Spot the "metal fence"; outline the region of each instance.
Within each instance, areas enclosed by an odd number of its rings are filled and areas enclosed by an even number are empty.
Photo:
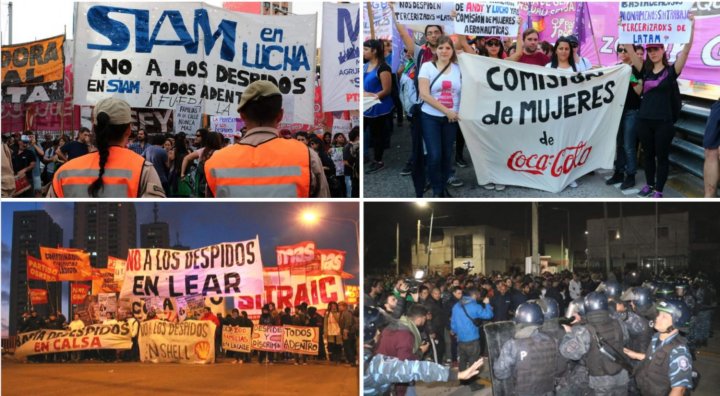
[[[683,105],[679,119],[675,124],[676,135],[673,139],[671,152],[669,157],[671,164],[699,178],[703,178],[704,156],[704,150],[702,143],[705,129],[710,112],[710,107],[712,102],[697,101],[689,102],[683,101]]]

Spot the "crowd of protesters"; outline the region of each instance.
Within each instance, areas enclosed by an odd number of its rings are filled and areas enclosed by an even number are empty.
[[[392,45],[388,40],[371,39],[364,42],[364,95],[376,97],[380,102],[364,112],[366,174],[373,174],[385,168],[383,157],[393,131],[395,113],[398,127],[406,117],[411,123],[411,154],[400,174],[412,177],[416,196],[421,198],[431,188],[433,197],[451,197],[448,187],[461,187],[466,183],[455,176],[455,166],[465,168],[470,165],[464,156],[465,140],[458,124],[463,85],[457,55],[461,52],[545,67],[576,73],[599,67],[580,55],[580,42],[575,35],[559,37],[555,43],[540,42],[538,30],[519,28],[516,41],[498,36],[469,38],[462,35],[450,37],[440,25],[426,25],[424,31],[425,45],[417,45],[405,26],[395,21],[404,45],[403,59],[395,74],[391,69]],[[668,63],[668,53],[662,44],[635,45],[617,44],[618,63],[632,65],[632,74],[617,136],[614,173],[606,183],[627,190],[636,185],[638,142],[643,146],[646,183],[638,192],[641,197],[662,198],[669,171],[669,154],[674,132],[673,126],[679,112],[678,79],[687,61],[693,43],[694,16],[690,14],[691,34],[689,43],[684,45],[672,65]],[[717,147],[720,143],[720,119],[717,114],[720,108],[716,105],[707,125],[706,138],[706,196],[715,197],[718,177]],[[503,191],[507,186],[495,181],[482,186],[488,190]],[[579,184],[574,180],[568,186],[575,189]],[[524,22],[521,16],[518,21],[521,28]]]
[[[265,304],[258,320],[254,321],[250,319],[247,312],[234,309],[224,316],[220,313],[213,313],[210,307],[205,307],[202,313],[185,319],[211,321],[216,325],[215,342],[215,361],[236,364],[251,363],[254,357],[260,364],[291,363],[298,365],[307,365],[308,361],[317,362],[328,361],[334,365],[346,364],[354,367],[358,365],[359,307],[352,308],[345,301],[328,303],[324,316],[320,314],[317,308],[303,303],[293,309],[278,310],[274,303]],[[247,353],[222,349],[222,332],[224,326],[254,328],[255,324],[278,326],[286,325],[315,327],[319,329],[319,352],[316,356],[278,352],[254,351]],[[89,350],[28,356],[28,363],[97,361],[106,362],[139,361],[140,357],[138,341],[140,321],[129,314],[121,314],[116,319],[113,313],[108,313],[107,319],[101,324],[116,324],[124,321],[128,323],[132,340],[132,348],[128,350]],[[69,322],[61,312],[51,313],[45,318],[39,317],[37,311],[31,310],[23,313],[17,324],[18,334],[44,329],[59,330],[78,330],[87,326],[78,313],[74,314],[73,320]],[[179,321],[178,316],[169,312],[161,312],[151,308],[142,321]]]
[[[627,339],[618,348],[629,359],[643,360],[653,334],[663,336],[668,333],[653,326],[652,320],[664,309],[672,313],[675,326],[687,339],[688,356],[695,357],[695,351],[711,337],[711,314],[717,306],[715,288],[702,273],[694,277],[668,273],[656,277],[642,276],[633,271],[623,274],[582,271],[554,273],[547,272],[533,276],[516,269],[508,273],[470,274],[462,270],[453,275],[441,276],[437,275],[420,280],[387,276],[380,278],[366,277],[363,303],[367,307],[375,307],[381,314],[372,326],[365,325],[373,334],[365,334],[366,348],[370,345],[366,363],[376,354],[402,361],[429,361],[449,367],[457,367],[461,371],[468,369],[479,358],[488,356],[488,348],[483,331],[485,324],[515,320],[517,331],[530,325],[542,326],[543,315],[529,323],[526,314],[528,304],[541,306],[544,313],[548,303],[555,306],[554,315],[556,343],[554,350],[561,362],[571,368],[567,378],[564,370],[553,385],[553,391],[563,389],[570,392],[556,394],[580,394],[578,383],[588,386],[588,374],[582,360],[565,350],[568,357],[561,358],[562,346],[569,347],[580,327],[604,315],[618,321],[634,340],[643,339],[642,345]],[[671,376],[672,386],[692,388],[687,376]],[[620,394],[635,394],[638,384],[634,380],[620,385]],[[394,387],[396,394],[405,394],[411,384],[397,382]],[[478,382],[462,381],[474,391],[482,387]],[[556,322],[563,317],[569,318],[565,329]],[[543,328],[548,331],[552,321],[545,317],[548,324]],[[496,366],[494,375],[506,371]],[[687,316],[680,319],[681,306]],[[591,367],[590,376],[599,375]],[[595,309],[604,312],[589,315]],[[683,360],[679,354],[672,359]]]

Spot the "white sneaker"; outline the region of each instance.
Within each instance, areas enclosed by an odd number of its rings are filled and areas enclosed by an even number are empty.
[[[488,184],[482,186],[484,189],[489,190],[493,190],[497,187],[492,183],[488,183]]]
[[[570,183],[569,186],[569,187],[573,188],[577,188],[578,186],[577,182],[575,181],[574,181]]]
[[[501,191],[505,190],[506,186],[504,185],[499,184],[495,184],[495,190],[497,191]]]

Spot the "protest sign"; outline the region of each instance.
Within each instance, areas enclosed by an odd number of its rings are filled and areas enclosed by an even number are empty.
[[[360,293],[359,286],[351,285],[346,285],[345,288],[345,299],[348,304],[353,305],[359,304],[360,298]]]
[[[120,297],[145,296],[180,297],[200,294],[204,296],[226,296],[248,293],[252,294],[261,293],[263,289],[262,264],[258,237],[254,239],[241,242],[228,242],[185,251],[166,249],[129,249],[125,278]]]
[[[323,6],[323,28],[322,43],[323,55],[321,59],[321,76],[323,108],[326,112],[334,111],[355,110],[359,108],[360,60],[360,48],[358,43],[360,23],[359,18],[359,4],[334,4],[325,2]]]
[[[253,327],[251,342],[251,348],[254,350],[259,350],[273,352],[280,352],[284,351],[283,339],[284,331],[282,326],[257,325]]]
[[[102,322],[111,318],[110,314],[112,314],[112,319],[113,318],[117,319],[117,306],[117,297],[115,293],[100,293],[98,296],[98,320]]]
[[[57,102],[63,100],[64,90],[64,69],[65,69],[63,48],[66,36],[62,35],[41,40],[2,47],[1,61],[2,65],[2,103],[11,103]]]
[[[349,133],[352,128],[351,120],[347,119],[333,117],[332,134],[334,136],[339,133],[342,133],[348,140]]]
[[[454,23],[454,31],[459,34],[481,36],[509,36],[513,37],[517,36],[518,30],[518,21],[519,11],[517,3],[509,2],[492,1],[490,2],[466,2],[456,3],[456,8],[457,14]]]
[[[335,172],[336,176],[341,177],[344,175],[343,148],[343,147],[331,147],[328,152],[328,155],[333,162],[335,166]],[[344,178],[341,183],[344,187]]]
[[[88,295],[81,304],[77,304],[76,308],[74,309],[74,313],[78,314],[86,326],[91,324],[100,322],[98,295]]]
[[[18,346],[15,351],[16,358],[23,359],[30,355],[64,352],[95,349],[130,349],[133,345],[129,326],[125,321],[110,325],[90,325],[78,330],[50,330],[46,329],[18,334]]]
[[[223,326],[222,333],[222,346],[223,350],[228,350],[248,353],[252,351],[251,342],[252,333],[251,328],[247,327],[227,326]]]
[[[115,281],[115,274],[114,269],[107,269],[95,268],[91,270],[93,274],[92,285],[92,294],[97,295],[101,293],[115,293],[120,291],[118,284]]]
[[[48,302],[48,291],[45,289],[29,289],[30,293],[30,296],[31,304],[35,305],[38,304],[47,304]]]
[[[615,139],[629,83],[630,66],[622,65],[576,73],[517,63],[509,64],[503,61],[461,53],[459,61],[463,77],[463,99],[460,105],[460,125],[474,164],[478,184],[496,183],[528,187],[556,193],[581,176],[596,169],[612,167],[615,150]]]
[[[236,134],[241,132],[240,131],[244,125],[244,123],[241,118],[232,116],[233,117],[219,116],[210,116],[210,130],[220,133],[225,137],[230,138]]]
[[[178,133],[182,132],[188,135],[192,135],[199,129],[202,127],[202,117],[203,115],[201,106],[197,105],[185,105],[181,104],[176,107],[174,114],[174,118],[173,122],[174,126],[174,132]]]
[[[283,343],[285,352],[310,355],[318,355],[319,349],[319,329],[315,327],[294,326],[286,325],[282,327],[284,331],[283,338]]]
[[[75,27],[75,104],[92,105],[103,98],[111,96],[127,101],[131,107],[174,109],[181,104],[202,106],[202,112],[211,115],[238,116],[237,109],[242,93],[252,81],[267,80],[277,85],[283,95],[283,106],[290,121],[312,123],[315,80],[316,38],[316,15],[259,16],[233,12],[201,3],[135,3],[123,4],[101,3],[78,3]],[[122,18],[123,14],[137,16],[133,18]]]
[[[688,17],[692,2],[620,2],[620,12],[619,39],[622,44],[680,44],[689,42],[691,29]]]
[[[83,284],[71,283],[71,304],[82,304],[85,300],[90,290],[90,286]]]
[[[396,21],[404,25],[421,27],[420,30],[427,25],[441,25],[451,27],[453,23],[450,13],[454,10],[455,3],[451,2],[428,2],[402,1],[397,3],[394,8]]]
[[[215,346],[214,342],[215,330],[215,324],[210,321],[200,321],[192,320],[179,323],[172,323],[159,320],[151,320],[141,323],[139,335],[140,361],[158,363],[170,362],[177,363],[193,363],[200,364],[213,363],[215,358]]]
[[[126,261],[122,259],[116,258],[108,255],[108,269],[112,268],[114,273],[114,279],[120,286],[124,280],[125,273],[126,267]]]
[[[370,2],[362,4],[363,12],[363,33],[366,40],[370,38],[371,34],[370,27],[370,22],[367,7],[369,4],[372,11],[374,32],[375,32],[375,39],[392,39],[393,35],[393,19],[392,10],[387,2]]]
[[[28,280],[42,280],[50,282],[58,281],[59,270],[55,264],[42,261],[27,254],[27,276]]]
[[[293,245],[279,246],[276,247],[277,265],[281,267],[297,264],[304,264],[313,261],[315,258],[316,243],[312,241],[305,241]]]
[[[58,281],[77,281],[90,280],[92,276],[90,265],[89,253],[83,251],[78,249],[64,248],[50,248],[40,246],[40,260],[44,262],[57,267],[59,271],[58,276]]]

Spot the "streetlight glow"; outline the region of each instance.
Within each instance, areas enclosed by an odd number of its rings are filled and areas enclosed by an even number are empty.
[[[319,217],[317,213],[311,210],[306,210],[301,213],[301,218],[302,222],[303,222],[310,225],[317,223],[319,219]]]
[[[416,202],[417,203],[415,204],[419,207],[423,208],[428,207],[428,202],[424,201],[420,201]]]

